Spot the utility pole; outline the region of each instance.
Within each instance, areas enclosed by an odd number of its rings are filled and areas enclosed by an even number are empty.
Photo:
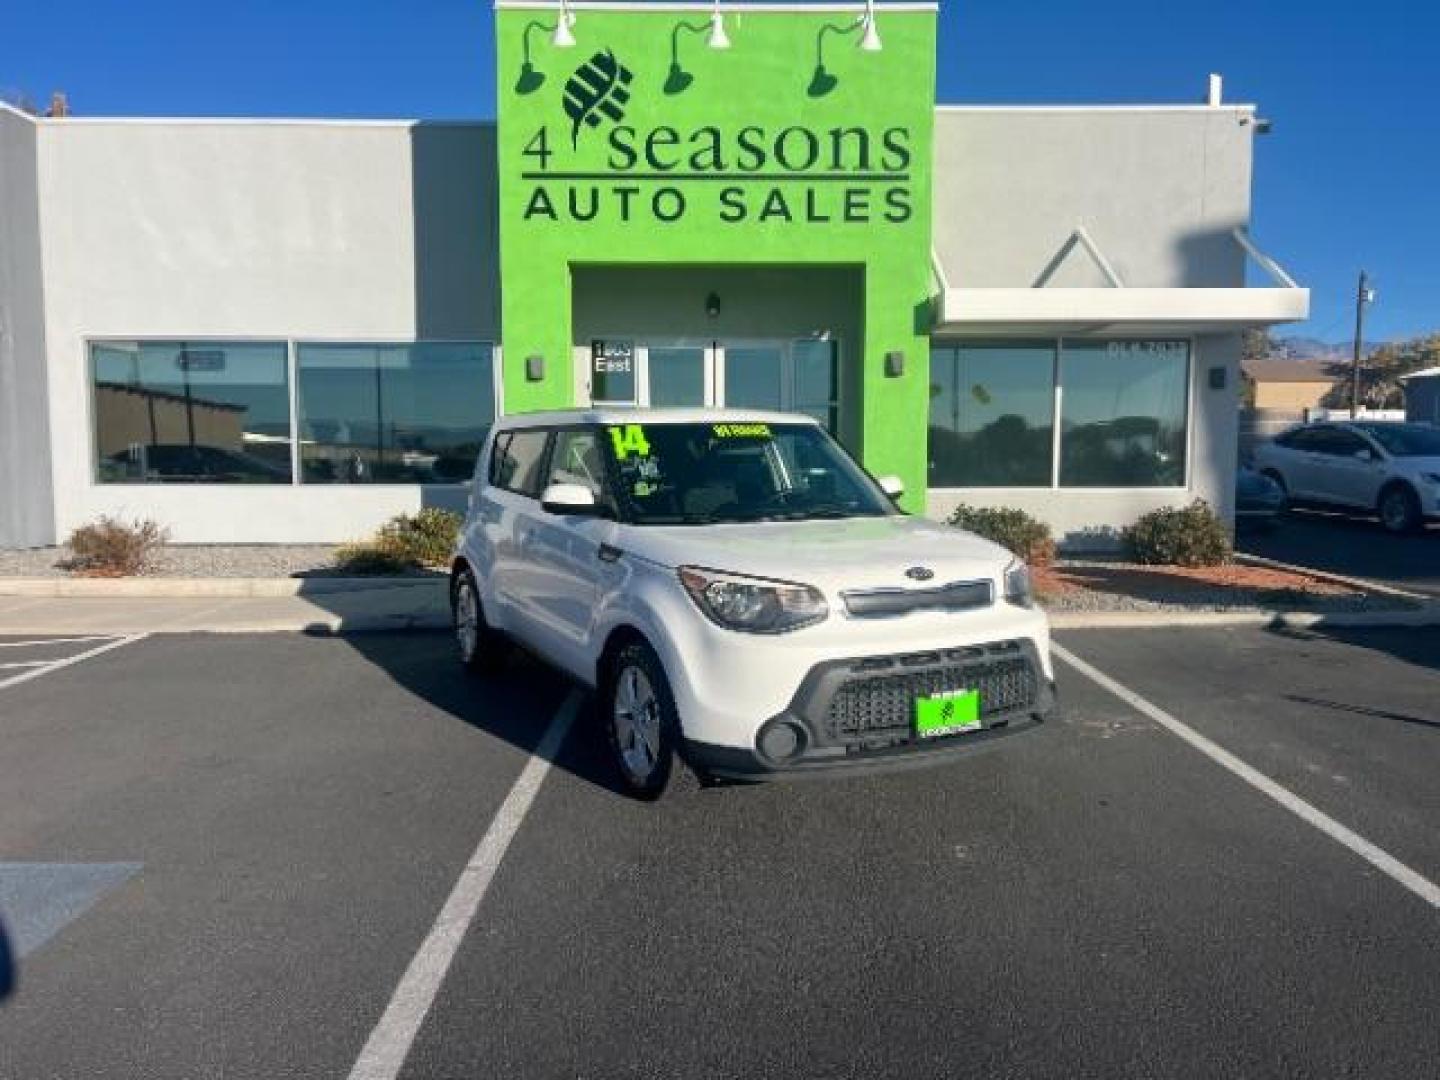
[[[1356,298],[1356,316],[1352,366],[1351,420],[1359,419],[1361,392],[1361,365],[1365,306],[1375,300],[1375,293],[1369,286],[1367,273],[1363,269],[1359,276]]]

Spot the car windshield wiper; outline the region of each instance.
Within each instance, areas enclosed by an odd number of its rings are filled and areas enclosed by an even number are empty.
[[[789,521],[839,519],[861,516],[870,516],[858,510],[836,506],[824,506],[762,515],[754,519],[760,521]]]

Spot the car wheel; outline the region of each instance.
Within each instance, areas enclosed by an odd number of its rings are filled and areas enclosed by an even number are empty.
[[[465,669],[472,672],[494,670],[504,658],[504,639],[486,623],[474,575],[468,567],[464,567],[452,577],[451,596],[452,622],[459,659]]]
[[[639,799],[652,800],[662,796],[675,774],[687,772],[678,755],[680,724],[671,689],[658,657],[648,645],[637,641],[622,648],[611,663],[600,700],[601,720],[616,770],[624,790]]]
[[[1419,525],[1421,514],[1418,498],[1411,489],[1402,485],[1395,485],[1382,492],[1379,503],[1378,510],[1381,522],[1385,529],[1394,534],[1407,533],[1415,530]]]

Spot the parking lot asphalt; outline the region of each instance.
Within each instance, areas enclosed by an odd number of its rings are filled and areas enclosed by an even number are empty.
[[[403,1076],[1432,1076],[1440,1053],[1440,911],[1074,669],[1059,666],[1064,715],[1047,730],[950,765],[900,774],[705,790],[651,807],[616,795],[592,729],[581,720],[561,749],[463,938],[406,1060]],[[524,659],[489,680],[463,677],[439,634],[353,637],[154,635],[0,690],[0,913],[35,924],[36,876],[90,868],[91,896],[24,957],[19,998],[0,1009],[0,1077],[345,1077],[568,687]],[[1065,647],[1433,880],[1440,872],[1440,631],[1257,631],[1079,631],[1060,636]],[[82,642],[0,652],[62,657]]]
[[[1237,539],[1237,548],[1242,552],[1294,564],[1375,581],[1434,597],[1440,597],[1440,524],[1430,524],[1421,532],[1400,537],[1387,533],[1376,519],[1299,508],[1288,513],[1272,530],[1244,532]]]

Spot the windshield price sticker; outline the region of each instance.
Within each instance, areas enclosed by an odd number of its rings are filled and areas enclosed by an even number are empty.
[[[712,432],[718,438],[773,438],[772,433],[768,424],[760,423],[728,423],[712,425]]]
[[[645,457],[650,456],[650,445],[642,425],[630,424],[612,426],[608,429],[616,457],[622,462],[632,456]]]

